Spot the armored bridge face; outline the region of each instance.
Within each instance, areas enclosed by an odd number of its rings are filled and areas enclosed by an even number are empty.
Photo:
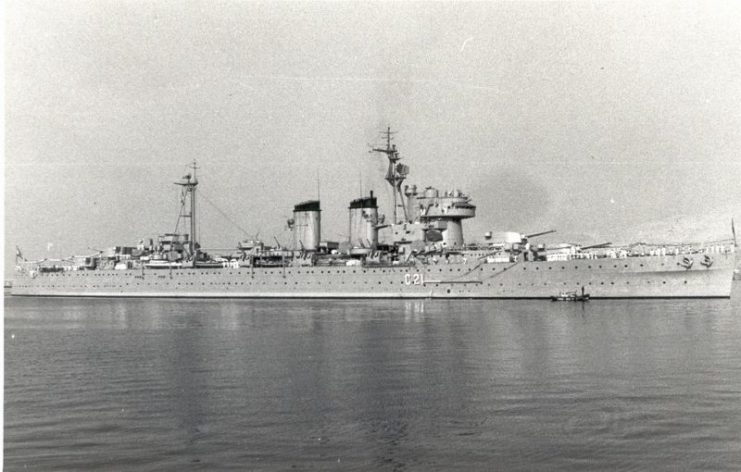
[[[562,291],[584,289],[593,298],[657,298],[730,297],[735,253],[714,254],[710,265],[704,258],[687,265],[687,256],[679,255],[549,261],[485,262],[475,258],[457,263],[447,263],[443,260],[427,264],[376,266],[320,266],[302,267],[190,269],[82,270],[27,274],[14,280],[12,295],[107,297],[276,298],[548,298]]]

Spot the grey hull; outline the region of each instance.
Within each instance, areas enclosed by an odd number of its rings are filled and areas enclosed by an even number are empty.
[[[585,288],[592,298],[729,298],[731,293],[735,253],[717,254],[709,267],[696,262],[689,269],[681,265],[683,256],[652,256],[617,259],[576,259],[568,261],[537,261],[513,263],[472,263],[377,267],[344,266],[267,268],[257,268],[106,270],[85,270],[25,275],[14,280],[12,295],[24,296],[228,298],[507,298],[512,299],[541,298],[546,299],[562,291]]]

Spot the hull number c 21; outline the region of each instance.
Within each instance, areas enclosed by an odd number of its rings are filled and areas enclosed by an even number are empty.
[[[404,283],[407,285],[423,285],[424,283],[424,279],[423,274],[419,273],[414,273],[412,274],[408,273],[404,275]]]

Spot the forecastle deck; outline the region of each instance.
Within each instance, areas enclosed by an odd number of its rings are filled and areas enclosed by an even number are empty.
[[[418,264],[413,266],[331,266],[259,268],[88,270],[74,270],[46,273],[24,274],[15,279],[11,294],[23,296],[140,297],[214,298],[546,298],[565,290],[581,290],[581,286],[594,298],[690,298],[701,297],[730,298],[735,258],[735,252],[714,255],[709,266],[696,261],[689,267],[682,266],[684,255],[588,259],[577,259],[565,261],[524,261],[512,263],[490,263],[478,261],[459,263]]]

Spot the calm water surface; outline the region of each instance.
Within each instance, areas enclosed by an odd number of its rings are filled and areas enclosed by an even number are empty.
[[[5,470],[419,470],[739,470],[741,466],[741,292],[736,288],[733,300],[593,301],[585,305],[542,301],[396,301],[138,300],[5,298]]]

